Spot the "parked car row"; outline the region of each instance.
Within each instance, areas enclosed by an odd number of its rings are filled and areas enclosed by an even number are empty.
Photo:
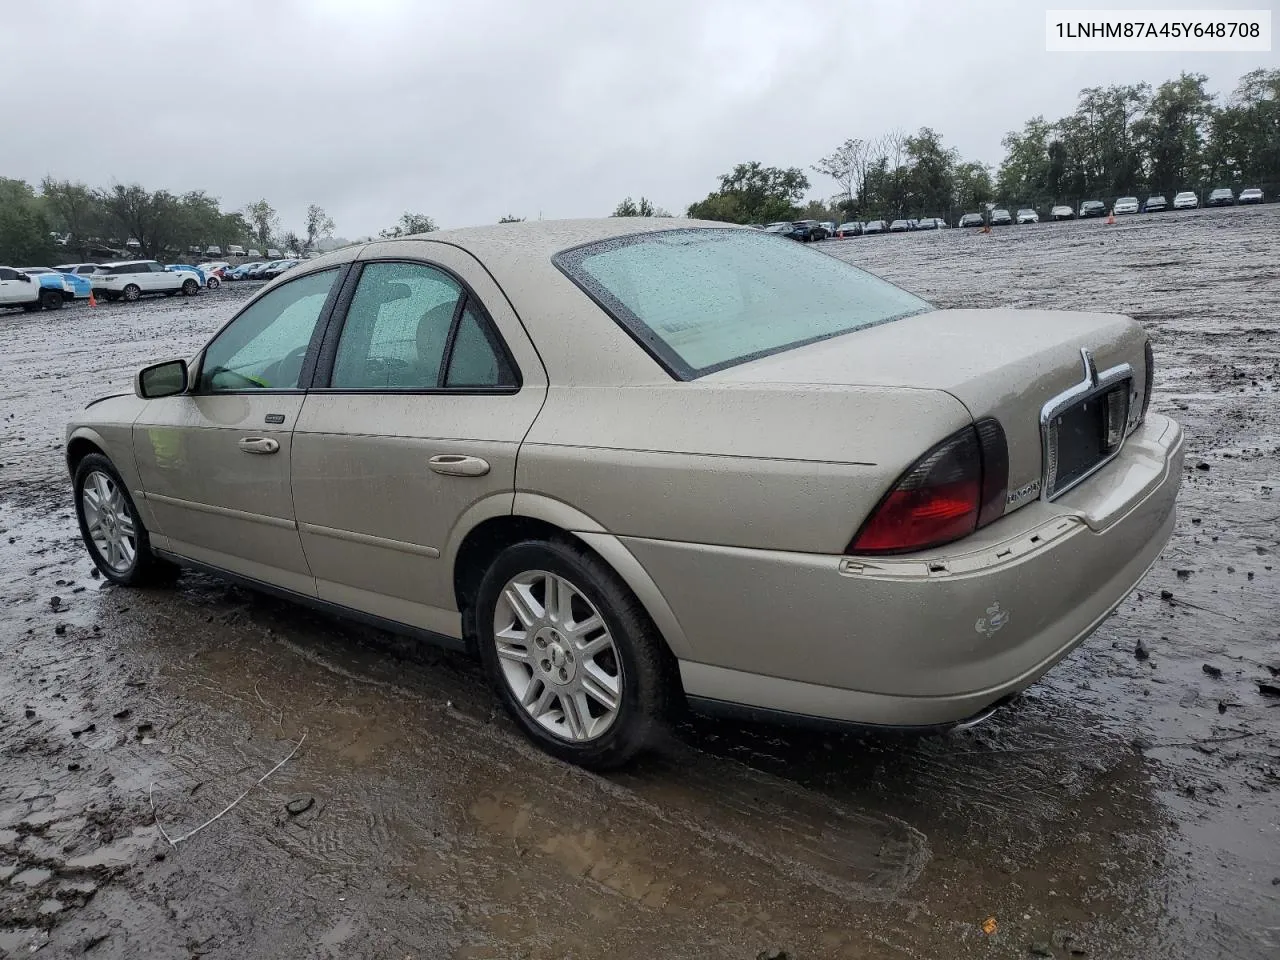
[[[110,301],[123,300],[131,303],[146,295],[162,293],[171,296],[181,293],[190,297],[203,289],[217,290],[225,280],[271,280],[302,262],[299,258],[252,262],[235,267],[226,261],[209,261],[198,264],[163,264],[153,260],[135,260],[106,263],[71,263],[48,267],[0,267],[0,306],[30,310],[59,309],[68,301],[98,297]]]
[[[246,258],[253,259],[263,257],[263,253],[255,248],[246,249],[241,245],[232,244],[226,247],[225,252],[221,246],[214,244],[202,249],[199,245],[192,245],[187,248],[187,253],[198,256],[202,255],[209,258],[222,257]],[[265,255],[268,259],[278,259],[282,257],[282,253],[274,248],[268,248]]]
[[[277,259],[243,264],[226,271],[224,278],[228,280],[271,280],[304,261],[297,259]]]
[[[948,224],[944,218],[931,217],[922,219],[874,220],[865,222],[853,221],[842,223],[831,232],[832,237],[841,238],[888,232],[902,232],[946,228]],[[980,227],[988,223],[994,226],[1017,224],[1021,225],[1039,223],[1041,218],[1034,208],[1017,209],[1016,215],[1004,208],[994,208],[987,214],[976,212],[963,214],[956,223],[957,228]],[[1109,209],[1103,200],[1085,200],[1076,208],[1066,204],[1053,205],[1048,216],[1055,221],[1106,217]],[[1136,196],[1118,198],[1112,205],[1110,212],[1115,215],[1163,211],[1170,206],[1163,195],[1153,195],[1141,203]],[[1206,206],[1222,206],[1236,204],[1255,204],[1263,202],[1264,196],[1260,188],[1246,188],[1237,198],[1229,188],[1220,188],[1211,192],[1206,202]],[[1172,209],[1190,209],[1200,206],[1198,195],[1190,190],[1176,194],[1172,204]],[[766,229],[795,235],[789,230],[799,224],[770,224]],[[810,234],[796,239],[824,239]],[[808,225],[817,221],[802,221]]]

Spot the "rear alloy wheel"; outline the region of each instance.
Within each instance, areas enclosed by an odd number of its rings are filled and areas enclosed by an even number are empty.
[[[40,304],[43,309],[52,310],[56,310],[61,309],[64,304],[64,299],[62,293],[52,290],[45,290],[41,292]]]
[[[508,548],[497,558],[482,581],[476,603],[476,624],[481,658],[493,687],[522,730],[540,747],[560,759],[594,769],[618,768],[651,743],[663,728],[673,686],[671,657],[638,601],[601,559],[574,544],[552,541],[527,541]]]
[[[183,282],[181,290],[184,295],[189,297],[195,295],[199,290],[200,284],[195,280],[189,278]]]
[[[124,483],[108,458],[96,453],[85,456],[77,466],[74,478],[75,504],[82,538],[94,563],[106,578],[123,585],[138,586],[171,580],[178,570],[175,566],[155,556],[151,551],[148,536]]]
[[[123,299],[128,302],[135,302],[141,298],[141,288],[135,284],[129,284],[124,287],[122,293]]]
[[[221,283],[220,279],[215,276],[210,276],[206,285],[209,290],[215,290],[219,288]]]

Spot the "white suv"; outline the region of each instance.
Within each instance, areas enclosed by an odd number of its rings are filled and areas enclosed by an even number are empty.
[[[190,297],[200,291],[202,284],[200,276],[192,270],[179,268],[170,270],[156,261],[143,260],[102,264],[91,277],[94,295],[110,300],[136,301],[145,294],[164,293],[171,296],[179,292]]]
[[[0,308],[13,307],[21,307],[30,312],[39,310],[42,304],[40,283],[34,278],[12,267],[0,266]]]

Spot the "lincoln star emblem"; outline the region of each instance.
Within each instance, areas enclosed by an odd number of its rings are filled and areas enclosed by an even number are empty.
[[[975,624],[975,631],[990,637],[1002,628],[1010,620],[1010,614],[1002,609],[999,602],[995,602],[986,609],[987,616],[978,619]]]

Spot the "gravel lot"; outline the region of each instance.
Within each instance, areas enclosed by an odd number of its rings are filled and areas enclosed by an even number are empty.
[[[143,362],[192,352],[253,289],[244,284],[188,298],[0,316],[0,600],[0,955],[248,958],[757,958],[951,957],[1258,958],[1280,956],[1280,729],[1280,664],[1280,322],[1280,205],[1001,229],[989,236],[955,230],[827,242],[821,246],[947,306],[1006,306],[1117,311],[1137,316],[1154,335],[1158,366],[1154,407],[1183,421],[1190,443],[1176,535],[1142,586],[1088,642],[1017,703],[974,731],[926,738],[835,736],[696,720],[633,770],[604,778],[559,765],[529,748],[494,706],[473,663],[187,573],[174,589],[126,592],[95,578],[77,536],[60,448],[63,421],[92,397],[123,390]],[[205,823],[296,747],[296,756],[228,813],[174,848],[168,841]]]

